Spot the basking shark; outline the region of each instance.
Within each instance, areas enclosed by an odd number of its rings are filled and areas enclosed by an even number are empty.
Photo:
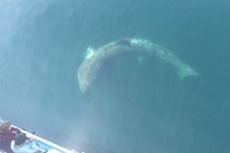
[[[101,69],[103,69],[106,65],[106,63],[119,56],[121,56],[127,54],[136,54],[140,56],[148,54],[149,55],[153,55],[161,59],[175,67],[178,73],[179,77],[182,81],[184,77],[189,76],[198,76],[197,72],[187,65],[181,62],[178,57],[171,52],[167,49],[155,43],[153,43],[147,40],[141,39],[125,39],[121,40],[109,43],[101,47],[96,51],[95,52],[90,48],[87,50],[90,52],[89,55],[83,62],[80,66],[78,72],[78,78],[80,89],[82,93],[85,93],[92,83],[94,82],[98,75]]]

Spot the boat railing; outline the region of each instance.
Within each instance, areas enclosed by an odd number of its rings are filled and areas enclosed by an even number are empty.
[[[33,134],[22,129],[12,125],[12,127],[14,127],[20,129],[21,132],[26,134],[27,136],[33,138],[36,142],[38,141],[39,143],[39,141],[51,147],[51,148],[56,150],[60,152],[61,153],[80,153],[74,150],[69,150],[65,148],[51,142],[40,137]],[[82,153],[84,153],[83,151]]]

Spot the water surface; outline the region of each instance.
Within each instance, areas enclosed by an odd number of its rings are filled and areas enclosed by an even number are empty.
[[[0,80],[1,116],[16,125],[25,128],[30,132],[35,131],[37,135],[68,148],[72,148],[89,153],[118,153],[122,152],[147,153],[155,152],[162,153],[192,153],[196,152],[223,153],[228,152],[229,148],[228,141],[230,137],[229,128],[229,89],[230,83],[229,63],[230,35],[229,2],[213,0],[195,0],[191,1],[179,0],[147,0],[143,1],[135,0],[90,0],[80,1],[70,0],[66,1],[56,0],[44,1],[6,0],[0,2]],[[120,39],[133,37],[147,39],[160,44],[171,50],[183,61],[200,73],[199,77],[188,78],[181,82],[177,78],[175,72],[161,61],[155,58],[146,57],[143,61],[139,62],[133,58],[123,58],[116,64],[111,64],[92,87],[87,94],[83,95],[79,90],[77,78],[77,71],[85,56],[87,47],[91,46],[96,49],[109,42]]]

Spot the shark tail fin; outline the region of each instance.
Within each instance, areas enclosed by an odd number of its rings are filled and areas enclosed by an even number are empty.
[[[183,64],[184,65],[181,65],[178,71],[178,74],[181,81],[183,81],[184,77],[189,76],[198,76],[199,74],[194,70],[187,65]]]

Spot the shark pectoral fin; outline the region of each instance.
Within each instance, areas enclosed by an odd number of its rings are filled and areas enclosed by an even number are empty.
[[[144,57],[145,56],[140,56],[136,59],[140,62],[142,62],[142,61]]]
[[[91,58],[94,54],[95,50],[91,47],[88,47],[87,49],[85,58],[87,59]]]
[[[178,70],[178,75],[181,81],[183,81],[184,77],[189,76],[198,76],[199,74],[194,70],[187,65],[183,64],[185,65],[180,66],[180,68]]]

